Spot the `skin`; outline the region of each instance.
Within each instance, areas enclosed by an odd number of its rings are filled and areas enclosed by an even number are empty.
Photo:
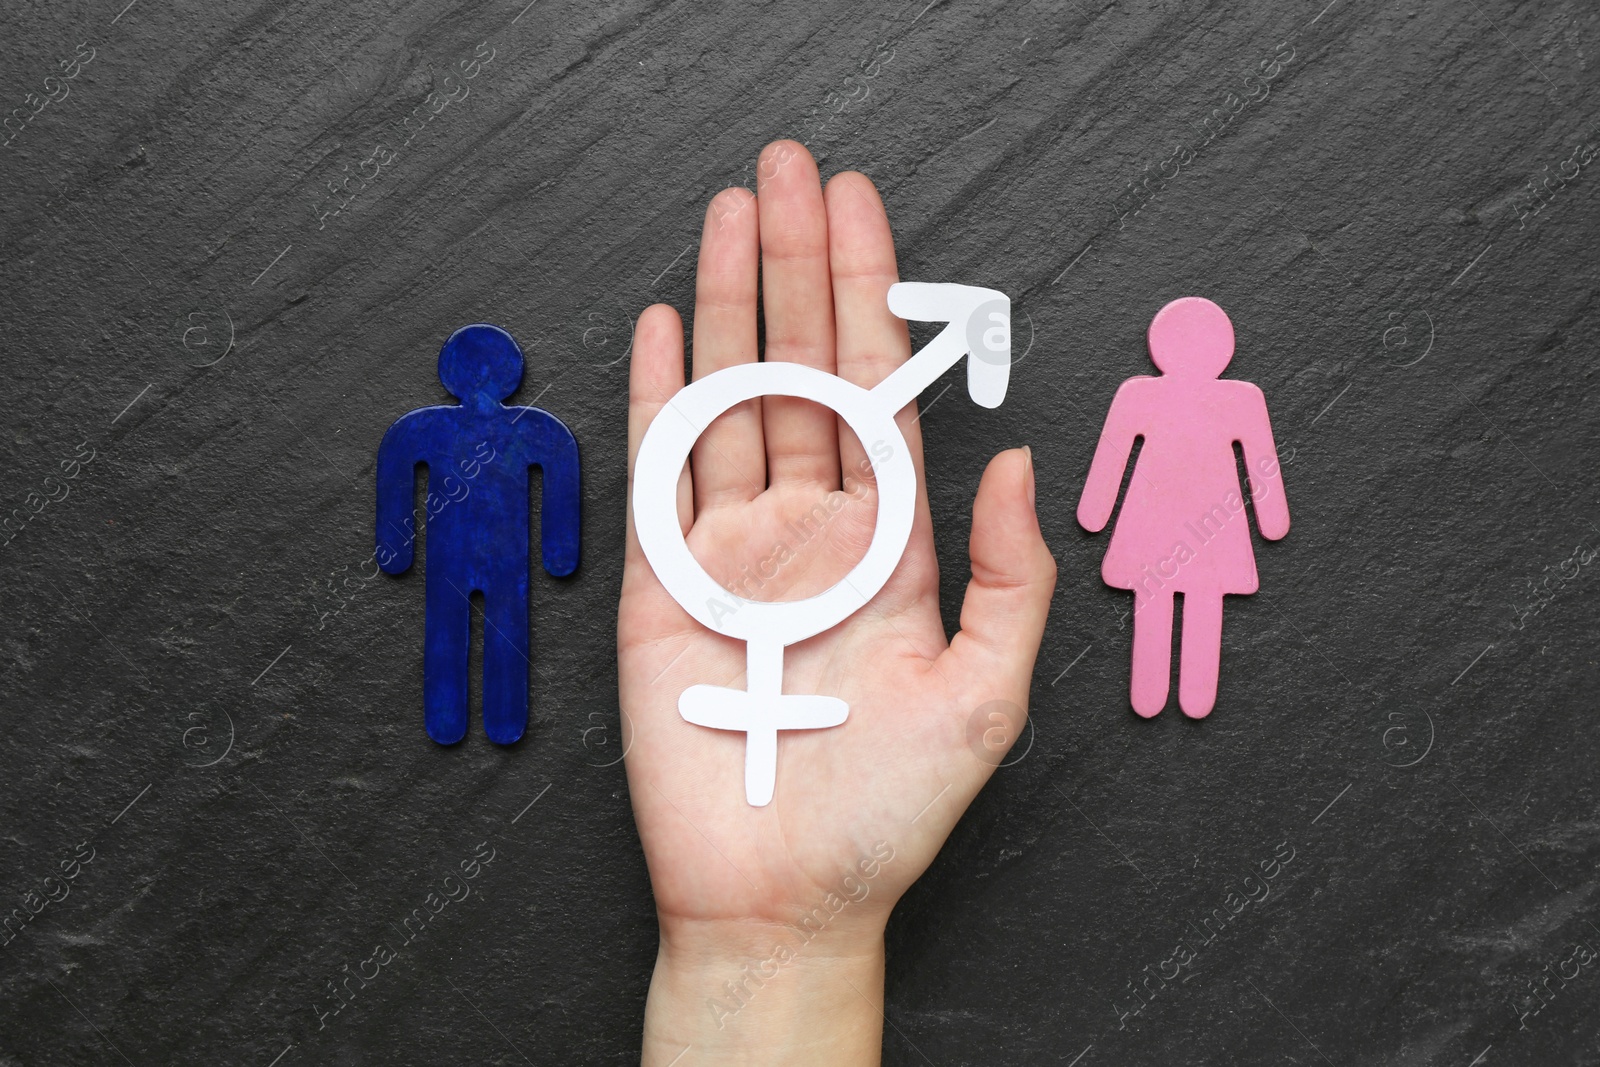
[[[1057,569],[1035,517],[1032,453],[1014,448],[991,459],[976,494],[970,543],[972,569],[957,636],[948,642],[938,603],[938,570],[914,403],[897,414],[919,476],[919,498],[911,541],[894,575],[869,605],[838,626],[786,651],[784,691],[839,696],[850,704],[849,719],[838,728],[780,733],[776,795],[766,808],[749,807],[743,789],[745,735],[688,725],[677,713],[677,696],[692,683],[744,687],[745,646],[699,626],[662,588],[638,545],[631,509],[618,625],[620,700],[631,733],[625,768],[660,922],[660,943],[644,1023],[643,1064],[877,1064],[881,1055],[885,923],[896,901],[928,865],[1003,753],[972,744],[1002,723],[1004,745],[1019,735]],[[710,201],[699,255],[693,345],[693,377],[757,358],[757,298],[765,314],[766,359],[800,361],[870,388],[911,355],[905,324],[887,311],[886,292],[898,275],[888,217],[869,178],[842,172],[822,187],[814,161],[800,144],[780,140],[761,153],[756,191],[726,189]],[[863,448],[830,411],[804,401],[769,397],[748,401],[719,418],[699,440],[678,486],[679,517],[691,550],[718,582],[733,583],[786,546],[787,556],[749,594],[764,601],[812,596],[838,581],[864,552],[875,522],[876,492]],[[656,413],[684,383],[683,328],[673,308],[655,304],[638,320],[630,374],[630,479],[640,440]],[[814,535],[798,539],[790,526],[820,503],[831,516]],[[809,937],[796,925],[807,913],[824,917]]]

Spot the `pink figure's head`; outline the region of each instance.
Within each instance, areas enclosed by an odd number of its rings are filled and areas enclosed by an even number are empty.
[[[1148,330],[1148,343],[1152,360],[1164,374],[1187,377],[1217,378],[1230,362],[1234,351],[1234,331],[1228,316],[1216,303],[1202,297],[1184,297],[1168,303],[1155,316]]]

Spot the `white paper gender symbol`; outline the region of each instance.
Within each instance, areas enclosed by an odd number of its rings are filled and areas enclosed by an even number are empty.
[[[1008,297],[992,289],[941,283],[898,283],[888,290],[888,308],[902,319],[948,324],[932,341],[870,391],[834,375],[796,363],[764,362],[731,366],[688,385],[658,412],[642,442],[635,471],[634,512],[640,543],[661,584],[686,611],[707,628],[747,642],[747,686],[742,690],[699,683],[681,693],[678,707],[683,719],[700,726],[747,733],[745,780],[748,803],[765,806],[775,793],[777,731],[837,726],[847,719],[848,705],[836,697],[782,694],[784,648],[832,628],[869,602],[892,575],[909,541],[917,489],[916,474],[894,415],[968,352],[968,389],[973,400],[984,407],[998,407],[1005,397],[1010,372],[1010,317]],[[743,599],[712,580],[689,550],[677,519],[677,484],[695,442],[717,417],[741,401],[768,395],[799,397],[827,406],[844,419],[867,450],[878,489],[876,525],[868,550],[852,571],[828,591],[797,602],[763,602]]]

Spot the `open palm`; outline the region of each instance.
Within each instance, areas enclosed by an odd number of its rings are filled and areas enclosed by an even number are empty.
[[[890,580],[866,607],[836,627],[788,649],[784,662],[784,692],[837,696],[849,704],[848,720],[836,728],[780,733],[776,792],[769,806],[751,807],[744,796],[745,734],[690,725],[677,712],[680,693],[697,683],[743,688],[746,645],[700,626],[664,590],[640,548],[631,512],[618,627],[620,698],[631,732],[626,771],[665,938],[700,924],[791,924],[849,878],[861,881],[861,860],[892,853],[847,921],[881,924],[894,901],[925,868],[995,762],[969,744],[977,710],[980,732],[1016,737],[1056,574],[1034,514],[1032,454],[1018,448],[991,461],[975,501],[971,547],[973,571],[957,638],[947,643],[938,605],[938,574],[914,404],[897,414],[920,482],[910,546]],[[777,142],[762,153],[757,197],[743,189],[725,190],[710,203],[699,255],[693,346],[694,378],[757,359],[758,267],[766,335],[765,360],[802,362],[871,389],[911,354],[905,325],[887,310],[886,293],[897,277],[893,239],[878,192],[863,174],[840,173],[822,190],[812,157],[795,142]],[[694,557],[718,583],[751,600],[791,600],[818,594],[840,580],[867,549],[876,522],[876,489],[863,444],[826,408],[795,398],[764,396],[723,414],[700,438],[678,486],[678,516]],[[630,481],[640,441],[654,417],[684,384],[683,334],[676,311],[658,304],[642,313],[635,334],[630,383]]]

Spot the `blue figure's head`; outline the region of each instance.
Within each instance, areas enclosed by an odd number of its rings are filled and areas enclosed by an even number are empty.
[[[454,331],[441,349],[438,366],[440,380],[447,390],[465,403],[495,404],[504,401],[519,387],[523,376],[524,362],[520,348],[507,332],[493,325],[473,324]]]

